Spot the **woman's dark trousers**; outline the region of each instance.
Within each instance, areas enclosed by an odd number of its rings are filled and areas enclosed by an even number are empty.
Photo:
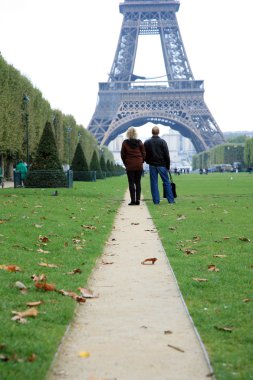
[[[141,182],[142,170],[138,171],[127,171],[128,180],[129,186],[129,190],[131,199],[131,203],[134,203],[140,201],[141,189]]]

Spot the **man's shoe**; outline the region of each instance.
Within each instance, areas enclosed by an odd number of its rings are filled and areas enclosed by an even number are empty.
[[[127,205],[131,205],[129,206],[134,205],[135,205],[135,202],[131,202]]]
[[[136,205],[140,205],[140,201],[136,201],[135,204]]]

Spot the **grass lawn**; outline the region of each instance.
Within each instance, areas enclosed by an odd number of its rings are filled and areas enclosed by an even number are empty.
[[[168,205],[167,200],[162,200],[160,206],[154,206],[151,200],[148,175],[143,179],[143,194],[161,238],[168,257],[176,276],[182,293],[195,324],[207,349],[217,380],[228,380],[233,379],[248,380],[253,379],[253,176],[245,173],[233,174],[217,174],[204,175],[182,175],[178,177],[173,176],[177,186],[178,197],[175,205]]]
[[[115,216],[127,186],[126,178],[115,177],[95,182],[75,183],[73,189],[58,189],[59,196],[52,196],[53,189],[0,189],[0,295],[0,380],[44,379],[51,362],[66,329],[73,316],[77,301],[68,296],[64,296],[54,291],[48,291],[36,288],[31,276],[44,274],[48,279],[41,284],[54,284],[57,290],[73,291],[80,295],[78,287],[84,287],[97,259],[101,255],[106,240],[110,234]],[[27,322],[23,324],[12,320],[12,311],[25,311],[29,309],[27,302],[44,302],[35,308],[38,312],[37,316],[24,318]],[[17,286],[17,281],[26,286],[27,290],[24,294]],[[20,271],[13,271],[5,270],[10,265],[20,267]]]

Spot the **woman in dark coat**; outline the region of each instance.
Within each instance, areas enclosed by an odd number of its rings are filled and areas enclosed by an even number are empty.
[[[127,139],[123,141],[121,151],[121,157],[124,164],[125,165],[128,178],[130,196],[132,201],[128,205],[140,205],[141,185],[141,178],[143,170],[143,165],[145,158],[145,152],[144,145],[141,140],[137,139],[137,134],[136,129],[132,127],[128,129],[128,130],[126,135]]]

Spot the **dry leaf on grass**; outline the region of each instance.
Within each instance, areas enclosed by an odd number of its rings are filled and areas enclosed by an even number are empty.
[[[219,270],[215,265],[211,264],[209,265],[208,266],[208,271],[217,272],[219,272]]]
[[[51,268],[58,268],[58,265],[54,264],[51,264],[42,262],[38,264],[39,266]]]
[[[55,291],[56,289],[55,285],[54,284],[50,284],[45,282],[35,282],[35,286],[38,290],[39,289],[46,291]]]
[[[178,221],[185,220],[186,220],[186,216],[184,215],[179,215],[177,219]]]
[[[33,307],[34,308],[30,308],[24,311],[12,311],[12,315],[13,314],[17,315],[22,318],[33,317],[37,317],[38,313],[38,310],[37,309]]]
[[[250,242],[250,239],[246,237],[239,237],[239,240],[246,242]]]
[[[154,265],[155,263],[158,259],[156,258],[149,258],[145,259],[145,260],[141,262],[141,264],[146,265]]]
[[[62,290],[57,291],[64,296],[68,296],[72,298],[79,303],[85,303],[87,299],[82,296],[80,296],[74,292],[70,291],[66,291],[62,289]]]
[[[82,272],[80,268],[77,268],[72,271],[66,273],[66,275],[70,275],[81,274]]]
[[[244,301],[242,302],[247,303],[251,301],[251,299],[250,298],[246,298],[242,300]]]
[[[17,287],[20,291],[21,293],[26,294],[27,292],[27,288],[22,282],[18,281],[15,283],[15,287]]]
[[[81,225],[82,228],[89,230],[96,230],[96,227],[92,225]]]
[[[42,301],[36,301],[32,302],[28,302],[25,304],[29,307],[34,307],[39,306],[45,302]]]
[[[40,241],[44,243],[48,243],[49,242],[49,238],[46,236],[39,235],[39,241]]]
[[[215,326],[214,325],[215,329],[222,331],[228,332],[232,332],[233,330],[233,328],[232,327],[220,326]]]
[[[35,282],[45,282],[47,279],[46,275],[42,274],[38,275],[34,274],[31,276],[31,279]]]
[[[0,265],[0,269],[5,270],[11,272],[19,272],[21,271],[20,267],[19,267],[15,265]]]
[[[196,251],[198,250],[188,248],[182,249],[180,249],[188,255],[194,254],[198,252]]]
[[[39,249],[36,251],[40,253],[47,254],[51,252],[49,251],[47,251],[40,248],[41,249]]]
[[[216,254],[212,256],[215,258],[223,258],[227,257],[227,255],[221,254]]]
[[[193,278],[194,281],[201,282],[206,282],[209,281],[205,278]]]

